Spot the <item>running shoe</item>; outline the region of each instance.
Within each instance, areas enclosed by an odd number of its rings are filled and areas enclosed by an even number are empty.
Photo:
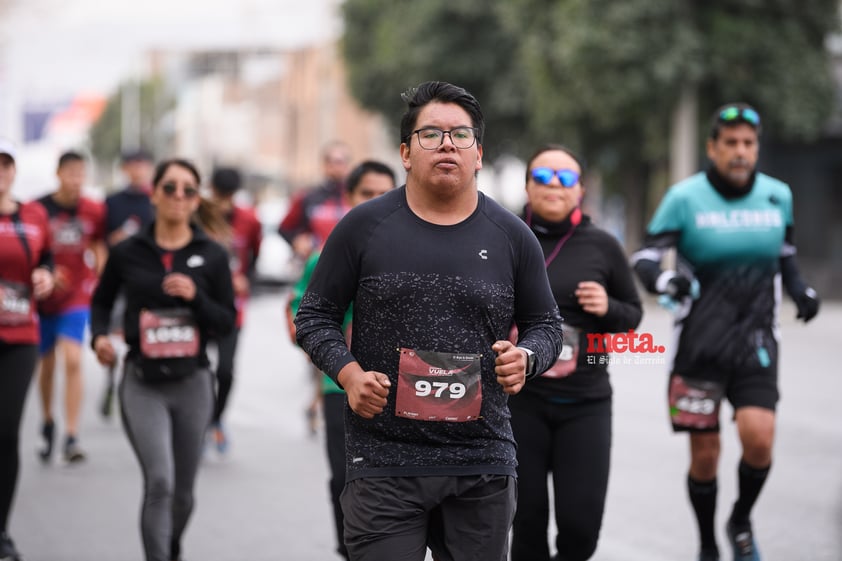
[[[43,423],[41,430],[41,435],[44,440],[44,447],[39,452],[39,456],[44,464],[50,460],[52,454],[54,443],[54,435],[55,427],[54,422],[51,420]]]
[[[698,557],[698,561],[719,561],[720,557],[718,549],[707,549],[703,548],[700,553]]]
[[[319,420],[318,419],[318,412],[316,404],[311,405],[305,411],[305,415],[307,423],[308,431],[311,437],[315,437],[318,431]]]
[[[20,554],[16,549],[11,539],[7,533],[0,533],[0,561],[22,561]]]
[[[211,431],[215,447],[220,454],[224,454],[228,451],[229,443],[226,432],[221,423],[213,423]]]
[[[65,442],[63,454],[64,461],[70,464],[84,461],[87,458],[84,452],[80,447],[75,437],[68,435]]]
[[[758,549],[753,537],[750,521],[743,524],[737,524],[730,518],[726,526],[726,531],[734,553],[734,561],[760,561],[760,557]]]

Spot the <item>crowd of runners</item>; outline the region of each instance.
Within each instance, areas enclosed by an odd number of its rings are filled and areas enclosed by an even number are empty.
[[[792,193],[787,185],[757,171],[761,115],[747,103],[724,104],[711,117],[705,170],[669,188],[648,226],[643,246],[631,256],[583,210],[588,178],[584,159],[564,144],[538,145],[525,168],[526,205],[515,214],[477,189],[486,131],[480,103],[465,89],[445,82],[426,82],[402,94],[407,107],[400,123],[400,173],[379,161],[354,162],[352,146],[334,141],[323,151],[324,181],[297,195],[277,230],[306,266],[279,317],[277,338],[291,338],[309,358],[313,385],[304,409],[313,431],[324,428],[337,555],[357,561],[422,561],[429,550],[437,561],[585,561],[597,550],[608,489],[612,439],[612,390],[606,351],[589,347],[591,338],[635,330],[643,315],[637,282],[676,314],[666,406],[674,430],[689,434],[690,462],[685,482],[700,541],[685,559],[758,561],[762,542],[751,526],[752,509],[771,471],[778,393],[777,313],[782,285],[806,323],[819,312],[819,298],[799,271],[794,240]],[[8,533],[19,468],[21,418],[32,379],[36,378],[41,414],[39,459],[46,464],[96,462],[86,453],[79,421],[83,393],[82,355],[92,348],[108,380],[98,408],[106,418],[118,411],[144,480],[140,527],[146,561],[179,561],[203,449],[226,454],[232,437],[223,420],[236,372],[236,351],[263,231],[254,209],[236,201],[244,179],[237,168],[215,168],[206,182],[192,161],[135,151],[122,156],[126,185],[100,202],[82,195],[88,163],[81,153],[68,150],[57,159],[57,190],[34,201],[17,201],[12,190],[18,162],[15,145],[0,139],[0,561],[24,560]],[[729,400],[743,450],[737,468],[739,492],[727,522],[727,554],[715,539],[721,401]],[[55,394],[56,376],[63,376],[61,400]],[[675,251],[675,264],[667,267],[664,255]]]

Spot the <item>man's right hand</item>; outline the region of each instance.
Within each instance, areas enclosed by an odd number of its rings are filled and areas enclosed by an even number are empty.
[[[688,296],[696,297],[699,295],[693,293],[693,280],[680,273],[669,271],[663,271],[657,279],[655,286],[658,293],[669,296],[672,300],[679,301]]]
[[[383,373],[374,371],[363,371],[357,362],[352,362],[342,368],[336,378],[347,394],[349,405],[354,413],[366,419],[371,419],[376,415],[382,413],[386,405],[391,383],[387,375]]]
[[[692,283],[690,279],[682,275],[678,274],[667,282],[667,285],[664,293],[676,300],[680,300],[688,296],[690,296]]]

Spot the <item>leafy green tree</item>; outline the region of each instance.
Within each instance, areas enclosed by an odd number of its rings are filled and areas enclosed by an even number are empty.
[[[134,83],[123,83],[109,99],[102,114],[89,133],[92,154],[101,167],[106,169],[118,160],[123,149],[132,149],[142,147],[153,152],[165,151],[167,139],[162,138],[161,118],[173,107],[173,101],[166,92],[163,82],[157,78]],[[134,136],[138,146],[123,146],[123,125],[131,120],[139,127]],[[138,114],[124,115],[124,109],[128,110],[131,104]],[[124,103],[128,94],[135,103]]]
[[[488,157],[493,158],[507,152],[519,153],[520,144],[530,139],[524,117],[528,110],[521,84],[524,78],[516,54],[520,38],[502,28],[497,13],[487,3],[474,1],[430,0],[411,2],[404,0],[347,0],[343,5],[346,31],[342,43],[352,92],[364,107],[385,114],[395,129],[405,106],[399,94],[426,80],[440,80],[455,83],[471,91],[481,101],[489,132],[484,146]]]
[[[766,137],[804,142],[818,137],[833,108],[834,86],[824,37],[839,27],[839,0],[734,0],[665,2],[661,0],[495,0],[484,2],[345,0],[346,31],[343,42],[353,92],[366,107],[394,116],[402,107],[397,92],[425,79],[442,79],[463,85],[479,97],[489,122],[489,140],[498,143],[490,158],[507,151],[522,157],[543,141],[561,141],[580,151],[604,176],[607,189],[622,192],[626,200],[630,244],[642,231],[649,191],[661,192],[668,182],[666,169],[673,112],[688,91],[698,100],[698,142],[701,147],[711,111],[724,102],[742,100],[756,105],[762,115]]]

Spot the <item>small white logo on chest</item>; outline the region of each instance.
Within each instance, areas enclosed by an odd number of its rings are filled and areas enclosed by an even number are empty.
[[[200,255],[194,255],[190,257],[186,260],[186,265],[191,268],[196,268],[202,266],[204,263],[204,258]]]
[[[487,260],[488,258],[486,249],[483,249],[478,252],[478,254],[482,260]]]

